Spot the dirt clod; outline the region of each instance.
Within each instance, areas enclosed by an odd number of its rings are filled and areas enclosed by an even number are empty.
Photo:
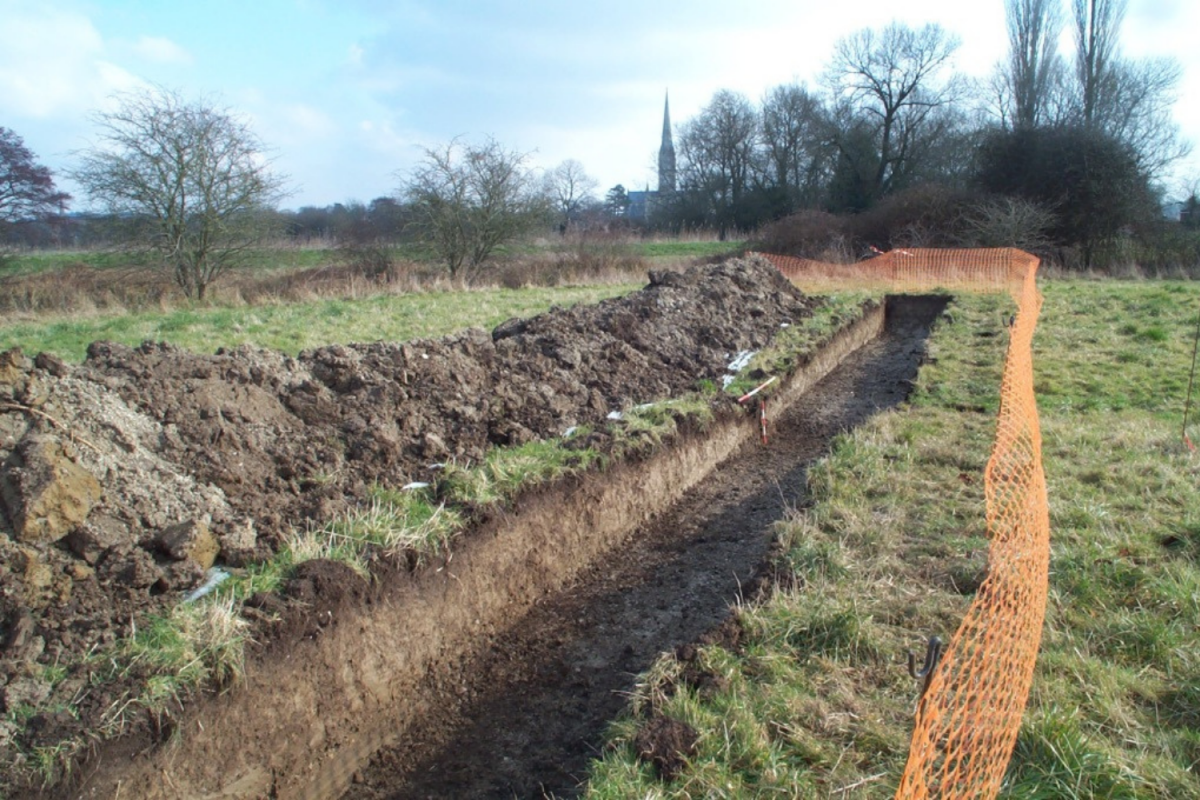
[[[212,566],[220,549],[220,545],[207,524],[201,520],[189,520],[164,529],[157,539],[157,543],[164,553],[172,559],[178,561],[191,561],[202,570],[206,570]]]
[[[695,755],[699,735],[693,727],[681,721],[656,713],[639,730],[634,741],[634,746],[640,759],[654,764],[661,779],[668,782],[678,776],[686,766],[688,759]]]
[[[101,487],[96,478],[72,459],[58,440],[51,436],[27,436],[10,456],[4,468],[0,491],[8,518],[12,521],[15,537],[18,541],[34,544],[56,542],[85,520],[101,494]]]

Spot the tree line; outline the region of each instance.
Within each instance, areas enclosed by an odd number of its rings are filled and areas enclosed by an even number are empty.
[[[934,23],[916,29],[898,23],[858,32],[838,42],[817,86],[790,84],[771,88],[757,104],[738,92],[719,90],[701,112],[682,126],[680,137],[679,193],[659,199],[655,223],[668,228],[707,227],[744,234],[801,209],[856,215],[877,209],[885,200],[909,193],[913,200],[952,193],[981,207],[1000,207],[1002,197],[1029,204],[1027,219],[1041,221],[1037,239],[1078,250],[1084,263],[1091,263],[1104,245],[1129,229],[1158,222],[1166,170],[1189,152],[1170,116],[1181,72],[1171,59],[1132,60],[1121,56],[1118,41],[1125,0],[1071,0],[1069,18],[1057,0],[1005,0],[1010,53],[987,80],[970,80],[951,68],[959,40]],[[1068,57],[1058,52],[1059,33],[1070,24],[1075,48]]]
[[[1005,0],[1009,54],[988,79],[970,80],[952,68],[959,40],[936,24],[863,29],[837,42],[818,83],[776,85],[757,102],[725,89],[678,129],[678,190],[654,195],[644,225],[665,230],[702,229],[743,236],[759,233],[784,248],[819,250],[835,235],[873,246],[1005,244],[1068,254],[1064,259],[1091,266],[1123,242],[1162,234],[1160,204],[1165,171],[1189,151],[1170,117],[1181,69],[1170,59],[1123,58],[1118,40],[1127,0],[1045,0]],[[415,168],[401,176],[395,197],[280,213],[286,180],[273,170],[265,147],[242,118],[228,110],[159,88],[121,97],[114,110],[95,114],[99,142],[67,172],[98,211],[96,219],[61,223],[69,199],[13,131],[0,127],[0,231],[10,240],[36,244],[67,231],[77,240],[96,236],[133,243],[156,258],[188,295],[203,298],[208,285],[273,236],[326,237],[358,249],[366,260],[387,259],[386,245],[404,237],[421,243],[457,278],[469,277],[504,244],[532,230],[628,223],[629,196],[621,185],[596,198],[596,183],[575,159],[543,172],[533,169],[529,156],[491,139],[428,148]],[[1184,207],[1186,226],[1200,223],[1194,191]],[[1072,30],[1073,50],[1066,56],[1057,48],[1064,25]]]

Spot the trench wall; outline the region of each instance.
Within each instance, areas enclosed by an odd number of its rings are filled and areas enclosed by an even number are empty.
[[[341,795],[367,760],[430,707],[430,685],[444,680],[543,597],[569,585],[580,571],[617,546],[648,518],[668,508],[750,438],[759,435],[756,415],[723,416],[702,431],[684,433],[668,446],[644,458],[628,460],[605,471],[572,477],[544,490],[533,492],[456,541],[451,557],[391,582],[366,603],[326,619],[317,634],[273,655],[252,659],[244,683],[232,692],[192,703],[169,742],[157,745],[121,740],[103,746],[77,776],[77,788],[57,796],[86,797],[316,799]],[[773,414],[788,406],[859,348],[882,334],[888,309],[881,305],[839,333],[772,395]]]

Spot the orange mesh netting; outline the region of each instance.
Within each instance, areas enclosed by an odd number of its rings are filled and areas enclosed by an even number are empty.
[[[873,287],[908,292],[941,288],[971,291],[1011,290],[1018,304],[1003,372],[996,439],[985,472],[986,515],[990,544],[987,575],[936,669],[918,708],[908,760],[896,798],[991,798],[997,794],[1014,746],[1031,685],[1047,602],[1049,551],[1049,514],[1041,454],[1041,436],[1033,388],[1032,339],[1042,301],[1036,285],[1037,258],[1016,249],[972,250],[895,250],[860,264],[838,265],[780,256],[766,255],[789,279],[806,287]]]

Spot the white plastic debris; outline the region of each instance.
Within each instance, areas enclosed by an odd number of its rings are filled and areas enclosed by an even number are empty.
[[[624,417],[621,411],[612,411],[607,414],[606,418],[610,420],[620,420]]]
[[[747,366],[757,351],[752,351],[746,350],[738,353],[736,357],[728,364],[727,369],[734,373],[738,372]]]
[[[563,434],[563,438],[568,438],[572,436],[576,432],[578,428],[577,426],[570,426]]]
[[[411,482],[401,487],[402,490],[412,490],[426,488],[430,486],[429,482],[424,482],[414,481],[416,482]]]
[[[722,377],[722,389],[726,388],[736,379],[736,374],[747,366],[758,351],[743,350],[739,352],[727,366],[728,374]]]
[[[230,573],[218,567],[213,567],[208,570],[206,581],[201,585],[185,596],[184,602],[187,603],[193,602],[212,592],[221,583],[230,577]]]

